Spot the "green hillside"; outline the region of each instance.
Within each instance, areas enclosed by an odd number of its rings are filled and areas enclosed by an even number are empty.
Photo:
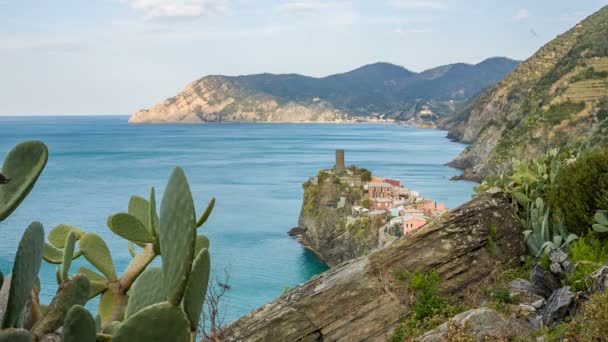
[[[553,147],[569,148],[587,140],[593,144],[605,144],[608,140],[608,16],[608,7],[604,7],[571,29],[545,45],[533,56],[521,64],[503,80],[473,100],[463,110],[442,121],[443,127],[450,129],[449,136],[460,141],[472,143],[451,165],[465,169],[464,178],[478,180],[489,174],[504,171],[513,157],[520,158],[536,157]]]

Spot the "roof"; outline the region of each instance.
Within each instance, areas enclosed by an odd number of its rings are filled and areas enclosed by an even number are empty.
[[[392,188],[395,186],[393,185],[388,183],[382,182],[370,182],[368,185],[368,187],[385,187]]]

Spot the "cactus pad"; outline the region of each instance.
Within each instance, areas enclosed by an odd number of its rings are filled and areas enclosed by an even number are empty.
[[[153,186],[150,191],[149,212],[149,218],[148,227],[153,236],[158,236],[159,222],[159,218],[157,212],[156,204],[155,191],[155,190]]]
[[[141,221],[138,217],[125,213],[119,213],[110,216],[107,221],[108,227],[116,234],[130,241],[146,243],[150,243],[156,241],[150,232],[144,223],[148,221]]]
[[[116,280],[116,274],[111,255],[106,243],[99,235],[92,233],[86,233],[80,238],[79,245],[81,251],[87,260],[111,281]]]
[[[200,227],[206,222],[210,215],[214,207],[215,203],[215,197],[212,197],[212,198],[208,204],[204,212],[198,220],[196,224],[197,229],[198,228]]]
[[[186,289],[183,301],[184,310],[189,319],[191,332],[196,332],[198,325],[207,291],[210,273],[210,256],[207,249],[202,249],[194,261]]]
[[[1,172],[5,176],[11,180],[7,184],[0,185],[0,221],[2,221],[12,213],[25,198],[31,190],[45,166],[48,159],[48,150],[45,144],[39,141],[26,141],[17,145],[9,152],[4,161]]]
[[[168,341],[177,342],[191,342],[191,337],[188,320],[184,313],[179,306],[175,306],[164,302],[145,308],[127,320],[123,322],[120,328],[112,339],[112,342],[164,342]]]
[[[79,305],[74,305],[68,312],[63,325],[63,342],[96,342],[96,327],[94,318],[85,308]]]
[[[139,196],[131,196],[128,206],[128,213],[136,218],[146,226],[148,222],[149,210],[149,202],[145,199]]]
[[[51,245],[45,242],[43,252],[43,259],[47,262],[53,264],[61,264],[63,261],[63,255],[64,255],[63,251],[56,248]],[[74,251],[72,258],[73,260],[78,258],[83,254],[79,251]]]
[[[66,239],[62,265],[61,276],[62,280],[68,279],[69,274],[69,270],[72,262],[72,258],[74,251],[75,244],[76,240],[76,236],[74,232],[70,232]]]
[[[108,288],[108,280],[103,276],[85,267],[80,267],[76,273],[85,275],[89,279],[90,283],[90,288],[89,299],[94,297],[103,291]]]
[[[32,336],[28,330],[22,329],[16,329],[10,328],[12,329],[8,329],[0,330],[0,342],[32,342],[33,340]]]
[[[200,234],[196,236],[195,251],[195,255],[198,255],[201,250],[207,248],[205,249],[209,249],[210,245],[209,239],[204,235]]]
[[[64,248],[67,236],[70,232],[74,232],[76,235],[76,240],[80,239],[80,237],[85,233],[81,229],[68,225],[64,224],[60,224],[51,229],[48,235],[48,240],[54,247],[59,248]]]
[[[157,267],[149,267],[139,276],[131,288],[129,294],[130,295],[128,304],[125,313],[125,319],[127,319],[135,314],[139,311],[148,306],[162,302],[166,300],[166,293],[163,284],[163,273],[161,268]]]
[[[36,281],[41,264],[44,245],[44,231],[42,225],[37,222],[33,222],[26,229],[19,244],[13,267],[7,307],[1,328],[6,328],[15,327],[20,318],[27,300]]]
[[[159,237],[165,288],[168,301],[176,305],[181,302],[194,257],[194,252],[196,235],[195,224],[195,210],[191,192],[183,169],[176,167],[171,176],[162,199],[161,207]]]

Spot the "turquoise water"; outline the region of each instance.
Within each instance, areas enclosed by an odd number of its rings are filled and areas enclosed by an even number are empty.
[[[130,194],[147,196],[150,186],[155,186],[159,199],[173,166],[180,165],[185,168],[200,214],[211,196],[217,196],[217,206],[204,229],[211,239],[212,263],[216,273],[229,266],[231,273],[227,318],[232,320],[280,295],[284,288],[303,282],[327,268],[314,255],[287,236],[286,231],[297,224],[302,194],[301,184],[320,169],[334,166],[334,149],[345,148],[347,165],[354,164],[373,170],[375,174],[401,179],[405,186],[453,207],[470,199],[473,183],[448,180],[459,171],[443,166],[463,149],[465,145],[449,142],[442,131],[407,128],[396,125],[363,124],[251,124],[159,125],[128,125],[126,116],[101,117],[0,117],[0,160],[17,142],[28,139],[42,139],[50,148],[49,163],[30,196],[10,218],[0,224],[0,269],[8,274],[22,230],[33,220],[42,221],[47,231],[58,223],[67,223],[102,235],[110,246],[119,273],[130,259],[126,243],[106,229],[106,219],[110,214],[126,210]],[[43,264],[41,279],[43,289],[42,301],[48,303],[56,290],[54,265]],[[86,261],[79,259],[73,270]]]

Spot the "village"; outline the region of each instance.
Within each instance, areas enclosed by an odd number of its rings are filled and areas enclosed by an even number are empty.
[[[370,175],[364,179],[353,174],[352,168],[346,168],[344,164],[344,150],[338,149],[336,153],[336,164],[334,169],[325,171],[339,173],[341,181],[346,183],[350,186],[362,186],[365,194],[359,205],[352,205],[351,214],[347,218],[347,224],[354,224],[357,219],[366,216],[370,218],[377,217],[383,219],[385,223],[379,230],[378,248],[381,248],[397,238],[415,231],[426,224],[430,220],[448,211],[447,207],[443,204],[421,196],[418,192],[405,188],[400,180]],[[341,197],[340,202],[346,200]]]

